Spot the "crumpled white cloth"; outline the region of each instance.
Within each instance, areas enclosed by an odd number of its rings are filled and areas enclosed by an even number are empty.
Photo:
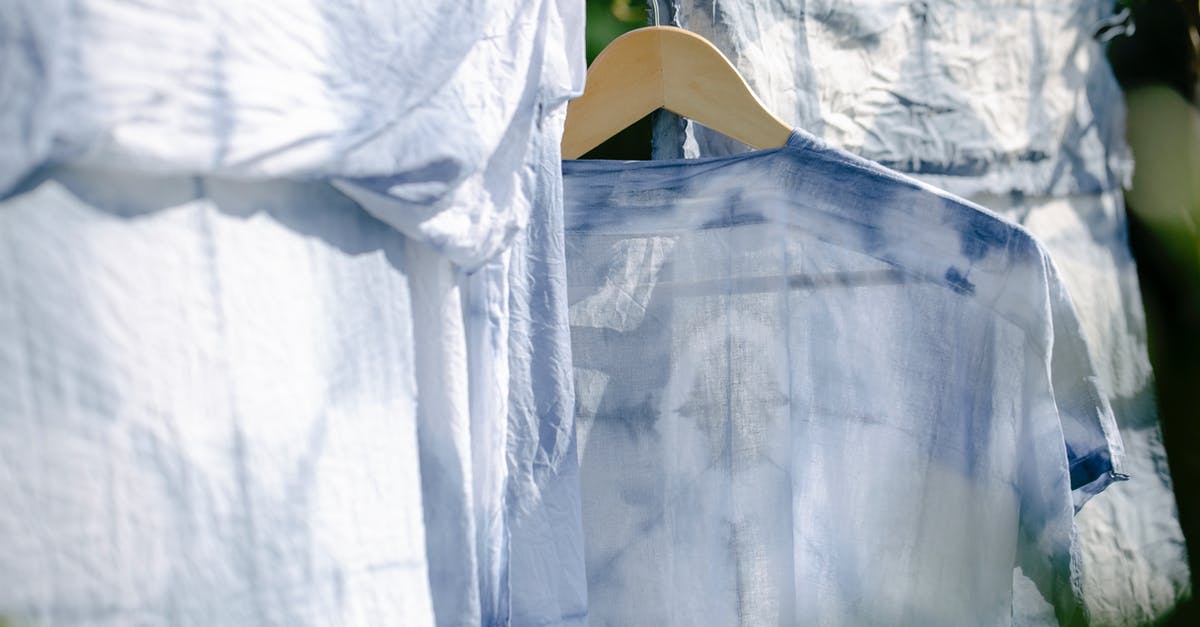
[[[565,99],[582,85],[582,2],[552,0],[518,8],[502,3],[201,2],[189,4],[103,0],[42,3],[0,0],[0,140],[0,291],[0,487],[0,616],[56,624],[405,625],[582,624],[586,617],[565,296],[559,155]]]
[[[308,0],[257,2],[215,0],[181,3],[168,0],[0,0],[0,164],[0,194],[47,160],[99,164],[161,174],[211,174],[241,178],[389,176],[386,192],[394,201],[376,215],[414,238],[425,240],[463,267],[475,267],[504,248],[524,225],[529,209],[517,179],[544,107],[552,108],[581,89],[584,58],[582,4],[576,0],[545,0],[519,5],[497,0],[422,2]]]
[[[1024,226],[1041,240],[1055,260],[1075,304],[1102,383],[1112,405],[1126,447],[1125,468],[1131,480],[1110,487],[1102,498],[1094,500],[1077,515],[1083,596],[1092,623],[1107,625],[1145,625],[1166,615],[1191,593],[1190,572],[1155,405],[1153,375],[1148,358],[1145,320],[1134,261],[1128,249],[1124,205],[1120,189],[1100,194],[1079,194],[1059,198],[1016,195],[980,196],[973,199]]]
[[[587,608],[574,430],[558,149],[563,107],[548,117],[533,148],[540,165],[522,172],[538,218],[507,250],[468,275],[439,253],[378,221],[326,182],[248,182],[208,177],[154,177],[80,166],[51,168],[0,205],[0,409],[0,617],[66,625],[585,624]]]
[[[508,582],[511,599],[511,625],[587,625],[588,602],[575,430],[574,372],[569,328],[560,145],[566,107],[561,107],[546,119],[538,148],[540,166],[535,170],[534,204],[528,228],[513,241],[508,276],[508,386],[500,392],[507,393],[509,422],[506,452],[509,462],[506,507],[510,548]]]
[[[1113,6],[1104,0],[971,2],[947,0],[780,0],[762,3],[715,3],[704,0],[670,0],[676,23],[708,38],[728,56],[769,108],[783,119],[849,151],[896,170],[912,174],[959,195],[1016,191],[1032,194],[1094,193],[1114,188],[1129,179],[1133,161],[1123,139],[1122,95],[1091,29]],[[744,146],[690,123],[685,156],[711,156],[745,150]],[[679,150],[669,140],[666,150]]]
[[[434,624],[423,510],[453,504],[453,494],[432,503],[422,495],[423,466],[452,464],[450,447],[436,454],[418,435],[418,372],[430,362],[420,341],[431,329],[414,327],[415,314],[442,274],[417,272],[447,261],[368,215],[326,184],[252,183],[209,179],[136,177],[112,170],[62,168],[0,207],[0,443],[0,615],[18,622],[63,625],[201,625]]]

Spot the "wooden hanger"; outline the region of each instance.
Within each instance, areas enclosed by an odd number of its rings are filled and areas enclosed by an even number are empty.
[[[672,26],[651,26],[630,31],[610,43],[587,69],[584,95],[569,102],[562,145],[563,159],[576,159],[654,110],[664,108],[758,149],[784,146],[793,128],[769,112],[725,56],[711,43],[699,35]]]

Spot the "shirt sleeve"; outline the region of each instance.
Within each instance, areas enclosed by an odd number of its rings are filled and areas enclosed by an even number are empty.
[[[1029,364],[1026,375],[1023,421],[1018,430],[1021,459],[1016,476],[1021,500],[1017,568],[1034,582],[1042,596],[1053,606],[1060,625],[1086,624],[1087,618],[1081,600],[1081,584],[1075,556],[1074,514],[1091,498],[1113,482],[1127,478],[1121,471],[1123,447],[1108,400],[1100,385],[1078,319],[1068,293],[1048,255],[1040,253],[1044,295],[1044,331],[1027,345]]]
[[[1102,491],[1113,482],[1129,478],[1122,470],[1124,450],[1113,413],[1103,389],[1086,343],[1081,325],[1067,290],[1050,258],[1046,255],[1045,260],[1050,315],[1051,343],[1049,358],[1050,379],[1067,454],[1073,504],[1076,512],[1092,497]]]

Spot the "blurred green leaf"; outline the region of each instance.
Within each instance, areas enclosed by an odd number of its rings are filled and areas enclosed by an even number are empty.
[[[647,25],[646,0],[587,0],[586,11],[586,38],[587,56],[589,64],[609,42],[628,31]]]

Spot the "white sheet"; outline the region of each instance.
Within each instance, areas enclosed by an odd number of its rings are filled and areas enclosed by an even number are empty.
[[[519,173],[544,107],[552,108],[583,88],[582,3],[575,0],[547,0],[521,5],[495,0],[420,2],[307,0],[260,2],[217,0],[181,3],[168,0],[1,0],[0,9],[0,137],[0,194],[46,160],[96,164],[159,174],[204,173],[243,178],[354,176],[389,176],[388,189],[398,205],[378,216],[416,239],[426,239],[462,266],[475,267],[504,248],[524,225],[529,201],[519,195]]]
[[[582,86],[582,2],[550,0],[520,7],[500,2],[173,2],[0,0],[0,256],[9,261],[0,271],[0,367],[6,372],[0,396],[0,616],[63,624],[501,624],[513,617],[577,624],[587,615],[573,440],[562,243],[559,144],[565,99]]]
[[[448,504],[424,500],[420,480],[431,446],[418,440],[416,374],[423,363],[419,344],[414,351],[414,295],[421,291],[414,269],[439,259],[357,208],[327,185],[140,178],[113,171],[70,168],[0,206],[0,442],[0,616],[55,625],[433,624],[423,510]]]

